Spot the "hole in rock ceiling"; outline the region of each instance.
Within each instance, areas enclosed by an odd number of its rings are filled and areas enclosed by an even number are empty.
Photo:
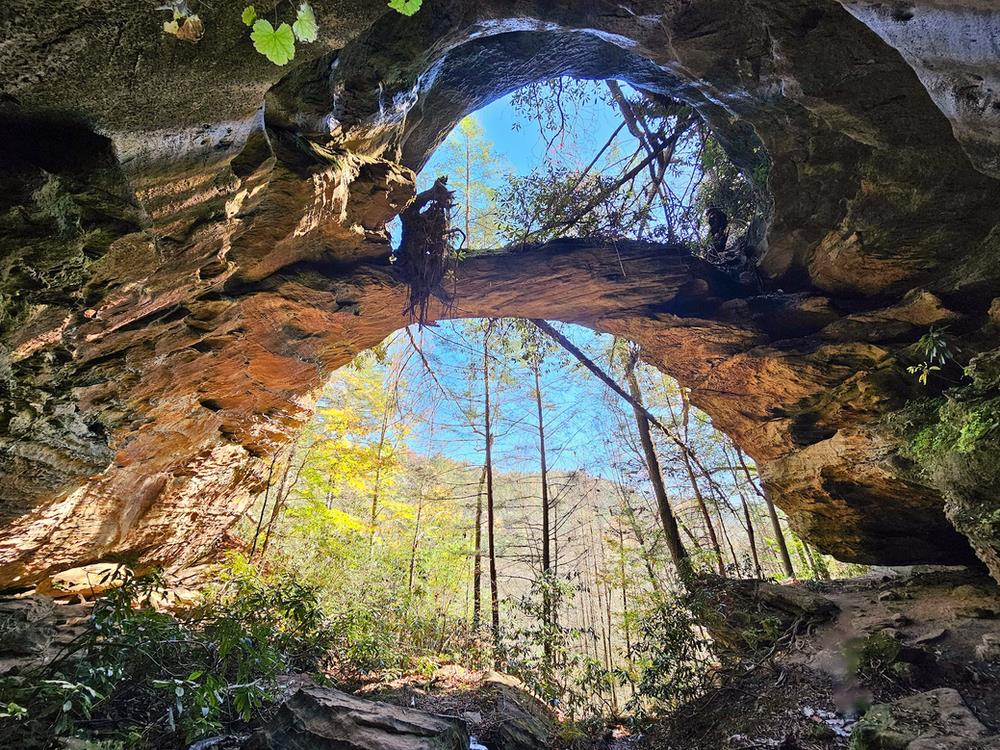
[[[610,668],[629,668],[630,604],[676,584],[658,502],[668,501],[695,569],[745,575],[825,575],[848,570],[800,541],[766,505],[754,464],[689,401],[687,391],[647,362],[626,338],[571,325],[499,317],[430,321],[401,330],[335,373],[318,398],[317,414],[285,457],[269,498],[254,509],[244,531],[259,540],[275,563],[293,568],[319,587],[333,611],[359,614],[348,648],[362,655],[374,641],[397,644],[390,651],[403,662],[462,648],[473,662],[485,653],[465,639],[491,622],[491,577],[505,649],[519,649],[543,605],[552,609],[569,662],[593,658],[598,632]],[[766,172],[749,175],[736,168],[697,116],[685,106],[613,82],[560,79],[522,89],[461,120],[419,174],[418,194],[447,177],[449,226],[441,284],[462,284],[462,264],[517,247],[503,262],[522,263],[547,242],[570,238],[596,240],[608,255],[625,239],[672,246],[684,243],[695,253],[731,270],[764,217]],[[398,220],[392,228],[395,263],[407,263],[406,231]],[[608,684],[591,690],[587,700],[627,700],[627,692]],[[376,622],[361,614],[383,612]],[[524,294],[553,294],[539,287]],[[662,490],[650,478],[656,470]]]

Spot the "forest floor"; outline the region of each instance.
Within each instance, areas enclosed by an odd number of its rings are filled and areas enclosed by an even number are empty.
[[[551,746],[567,750],[867,750],[931,748],[938,750],[1000,750],[1000,588],[988,577],[961,569],[918,570],[873,574],[857,579],[792,584],[835,602],[837,614],[783,641],[782,647],[717,676],[713,688],[697,700],[630,733],[624,726],[556,724],[551,712],[509,677],[445,664],[429,674],[412,675],[343,687],[364,697],[462,718],[482,744],[492,749],[537,750]],[[54,638],[45,637],[45,654],[70,644],[88,618],[90,604],[66,604],[53,608],[48,605]],[[307,675],[289,675],[283,679],[283,695],[314,683]],[[872,704],[885,710],[872,709],[860,721],[872,725],[873,742],[859,743],[856,724]],[[7,607],[40,607],[30,598],[6,602]],[[4,671],[14,665],[0,659]]]
[[[961,750],[1000,747],[1000,708],[1000,652],[990,653],[990,642],[1000,648],[1000,588],[987,576],[962,569],[917,569],[900,572],[879,572],[855,579],[794,584],[832,600],[840,610],[832,619],[802,632],[768,658],[719,676],[715,689],[667,717],[654,720],[638,734],[621,726],[593,727],[590,736],[569,740],[565,730],[556,746],[595,750],[837,750],[893,747],[897,745],[850,744],[853,727],[869,706],[931,697],[935,710],[915,718],[916,728],[896,727],[902,733],[937,744],[916,746]],[[464,716],[475,734],[492,739],[493,729],[504,711],[491,696],[492,675],[446,665],[430,676],[408,676],[359,688],[363,695],[431,712]],[[941,688],[955,690],[968,711],[936,706]],[[969,728],[978,718],[985,731]],[[954,727],[957,715],[966,725]]]
[[[988,578],[963,570],[916,570],[904,573],[873,574],[856,579],[807,584],[810,589],[834,601],[840,610],[836,617],[794,638],[788,647],[752,670],[727,674],[710,693],[651,726],[636,744],[650,750],[755,750],[762,747],[786,750],[831,750],[848,747],[854,722],[868,705],[891,703],[942,688],[953,688],[988,731],[982,734],[1000,733],[1000,654],[990,650],[1000,636],[1000,589]],[[911,736],[939,742],[926,747],[973,749],[979,738],[955,737],[955,729],[936,717],[920,719],[928,726]]]

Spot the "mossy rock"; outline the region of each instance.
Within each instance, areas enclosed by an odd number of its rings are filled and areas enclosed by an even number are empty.
[[[967,707],[957,691],[949,688],[942,688],[905,697],[890,704],[874,705],[855,726],[851,733],[849,750],[925,750],[929,748],[936,750],[1000,750],[1000,736],[992,735]]]

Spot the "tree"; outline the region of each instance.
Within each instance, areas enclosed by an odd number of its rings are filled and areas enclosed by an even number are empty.
[[[504,162],[493,153],[491,141],[486,138],[484,129],[473,115],[462,119],[422,173],[426,175],[442,174],[448,176],[448,186],[454,193],[454,200],[458,210],[457,222],[465,236],[463,249],[473,251],[496,246],[498,240],[495,184],[499,181],[504,169]]]
[[[647,417],[640,408],[633,406],[636,424],[642,447],[650,482],[653,488],[669,552],[682,584],[686,586],[690,581],[692,571],[689,557],[681,538],[678,524],[666,492]],[[631,395],[640,406],[642,403],[642,395],[639,383],[631,366],[626,375]]]
[[[482,533],[483,497],[483,489],[487,473],[487,466],[484,462],[476,495],[474,535],[473,588],[473,603],[472,624],[473,630],[479,630],[481,617],[481,582],[482,560]]]
[[[483,390],[483,423],[486,481],[487,520],[488,554],[492,634],[494,643],[494,659],[498,659],[500,631],[499,600],[496,553],[496,522],[494,489],[493,440],[490,383],[490,336],[495,326],[495,320],[486,320],[483,327],[482,364]]]
[[[783,569],[786,576],[794,579],[795,574],[787,544],[780,522],[775,505],[766,492],[762,490],[754,479],[745,457],[739,446],[735,446],[735,450],[741,468],[754,491],[766,504],[773,531],[775,535],[775,540],[780,552]]]
[[[545,425],[541,381],[541,372],[546,356],[554,350],[551,341],[537,326],[526,321],[515,321],[510,329],[518,335],[518,350],[521,361],[529,368],[533,376],[539,450],[541,525],[541,565],[544,627],[550,630],[555,622],[551,592],[554,577],[551,548],[552,532],[550,517],[550,506],[545,434]],[[550,638],[545,638],[543,645],[546,669],[550,669],[552,661],[552,644]]]

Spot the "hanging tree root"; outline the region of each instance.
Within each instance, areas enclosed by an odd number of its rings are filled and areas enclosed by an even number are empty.
[[[402,231],[400,248],[397,252],[404,278],[409,286],[409,298],[405,313],[421,325],[426,324],[428,304],[432,295],[443,292],[442,282],[448,270],[449,261],[452,255],[452,241],[462,232],[451,227],[450,215],[454,204],[454,193],[447,189],[447,177],[439,177],[431,188],[418,194],[413,202],[401,213]]]

